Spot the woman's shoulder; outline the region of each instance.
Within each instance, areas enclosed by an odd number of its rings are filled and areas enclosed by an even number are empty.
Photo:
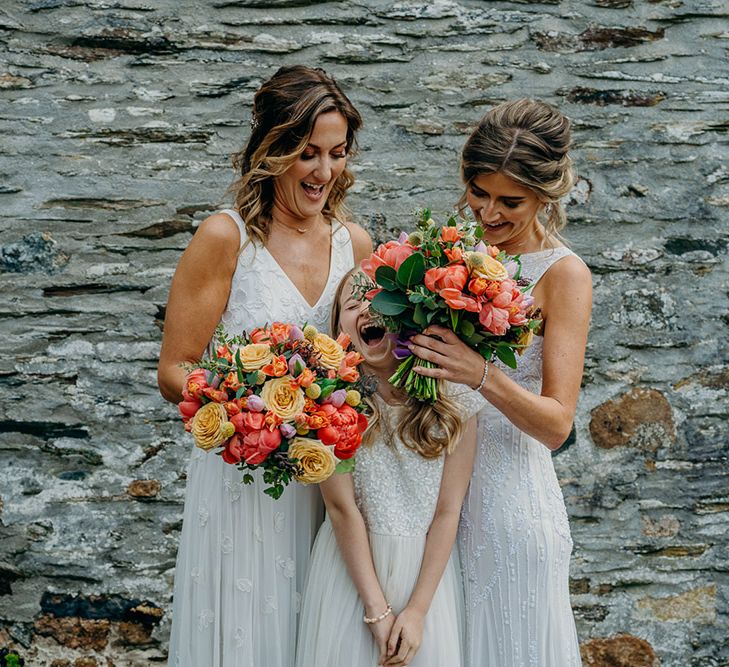
[[[573,251],[568,248],[562,246],[555,249],[562,255],[550,266],[545,274],[545,279],[550,282],[555,281],[561,284],[565,282],[573,283],[591,282],[591,272],[589,268],[582,258]]]
[[[363,259],[367,258],[373,251],[373,245],[369,233],[361,226],[351,221],[344,221],[340,224],[348,231],[351,241],[356,265]]]
[[[223,245],[227,246],[231,245],[235,248],[236,252],[240,244],[241,236],[240,226],[229,213],[223,211],[219,211],[204,219],[198,227],[195,233],[195,237],[213,245]]]

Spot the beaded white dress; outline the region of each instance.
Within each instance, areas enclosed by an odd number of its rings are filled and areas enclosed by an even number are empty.
[[[395,434],[402,407],[389,405],[377,398],[384,424],[375,442],[358,450],[353,478],[356,502],[367,526],[372,557],[381,587],[396,615],[406,606],[418,577],[428,531],[435,512],[445,458],[426,459],[404,445]],[[363,620],[364,608],[338,548],[331,521],[325,520],[316,538],[302,606],[296,667],[376,667],[379,655],[372,634]],[[463,663],[463,590],[455,545],[425,620],[423,642],[410,667],[461,667]],[[485,402],[479,395],[460,385],[453,385],[450,389],[454,400],[461,408],[464,421],[477,412]]]
[[[466,667],[579,667],[581,663],[577,635],[569,598],[568,575],[572,543],[564,501],[548,448],[518,429],[499,411],[489,404],[479,413],[478,430],[479,448],[472,478],[462,511],[458,542],[464,577],[467,629]],[[541,391],[543,339],[537,337],[519,360],[518,368],[514,371],[501,366],[519,384],[538,395]],[[565,247],[521,255],[522,275],[536,282],[557,261],[573,253]]]
[[[188,472],[183,524],[176,569],[169,658],[169,667],[291,667],[294,663],[298,611],[313,540],[322,520],[323,510],[318,488],[291,483],[278,501],[262,493],[265,486],[257,474],[253,485],[241,484],[242,473],[213,453],[206,453],[193,446]],[[241,253],[232,280],[229,300],[220,321],[231,334],[276,321],[311,324],[323,331],[329,331],[330,308],[340,279],[355,265],[349,231],[336,220],[332,224],[329,275],[325,288],[316,305],[310,306],[265,247],[250,242]],[[239,226],[242,243],[246,238],[243,222],[236,211],[224,210]]]

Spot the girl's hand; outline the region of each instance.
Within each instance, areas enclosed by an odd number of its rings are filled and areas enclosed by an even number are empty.
[[[435,363],[438,368],[429,368],[421,366],[414,366],[413,370],[422,375],[450,381],[467,385],[472,388],[480,384],[484,369],[485,359],[459,339],[453,331],[437,325],[432,325],[412,338],[410,348],[415,355],[425,360]]]
[[[380,653],[377,665],[384,665],[388,656],[387,643],[392,631],[393,626],[395,623],[395,616],[391,612],[385,619],[368,625]]]
[[[392,628],[387,646],[388,659],[383,664],[387,667],[404,667],[410,663],[421,645],[425,618],[423,613],[407,606],[396,618]]]

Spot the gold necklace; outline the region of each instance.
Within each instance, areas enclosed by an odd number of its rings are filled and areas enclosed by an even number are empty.
[[[305,233],[309,230],[309,226],[301,228],[303,227],[292,226],[287,224],[282,221],[275,218],[271,219],[281,225],[290,230],[298,232],[300,235]]]

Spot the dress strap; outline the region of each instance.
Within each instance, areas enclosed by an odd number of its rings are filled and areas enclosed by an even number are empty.
[[[232,218],[238,227],[240,236],[240,242],[239,255],[249,245],[251,241],[248,237],[244,221],[238,212],[233,209],[223,209],[218,212],[226,214]]]
[[[577,256],[574,252],[565,246],[562,246],[551,249],[534,253],[529,253],[522,255],[521,259],[523,269],[522,274],[532,282],[532,289],[543,276],[555,263],[564,258],[572,255]]]

